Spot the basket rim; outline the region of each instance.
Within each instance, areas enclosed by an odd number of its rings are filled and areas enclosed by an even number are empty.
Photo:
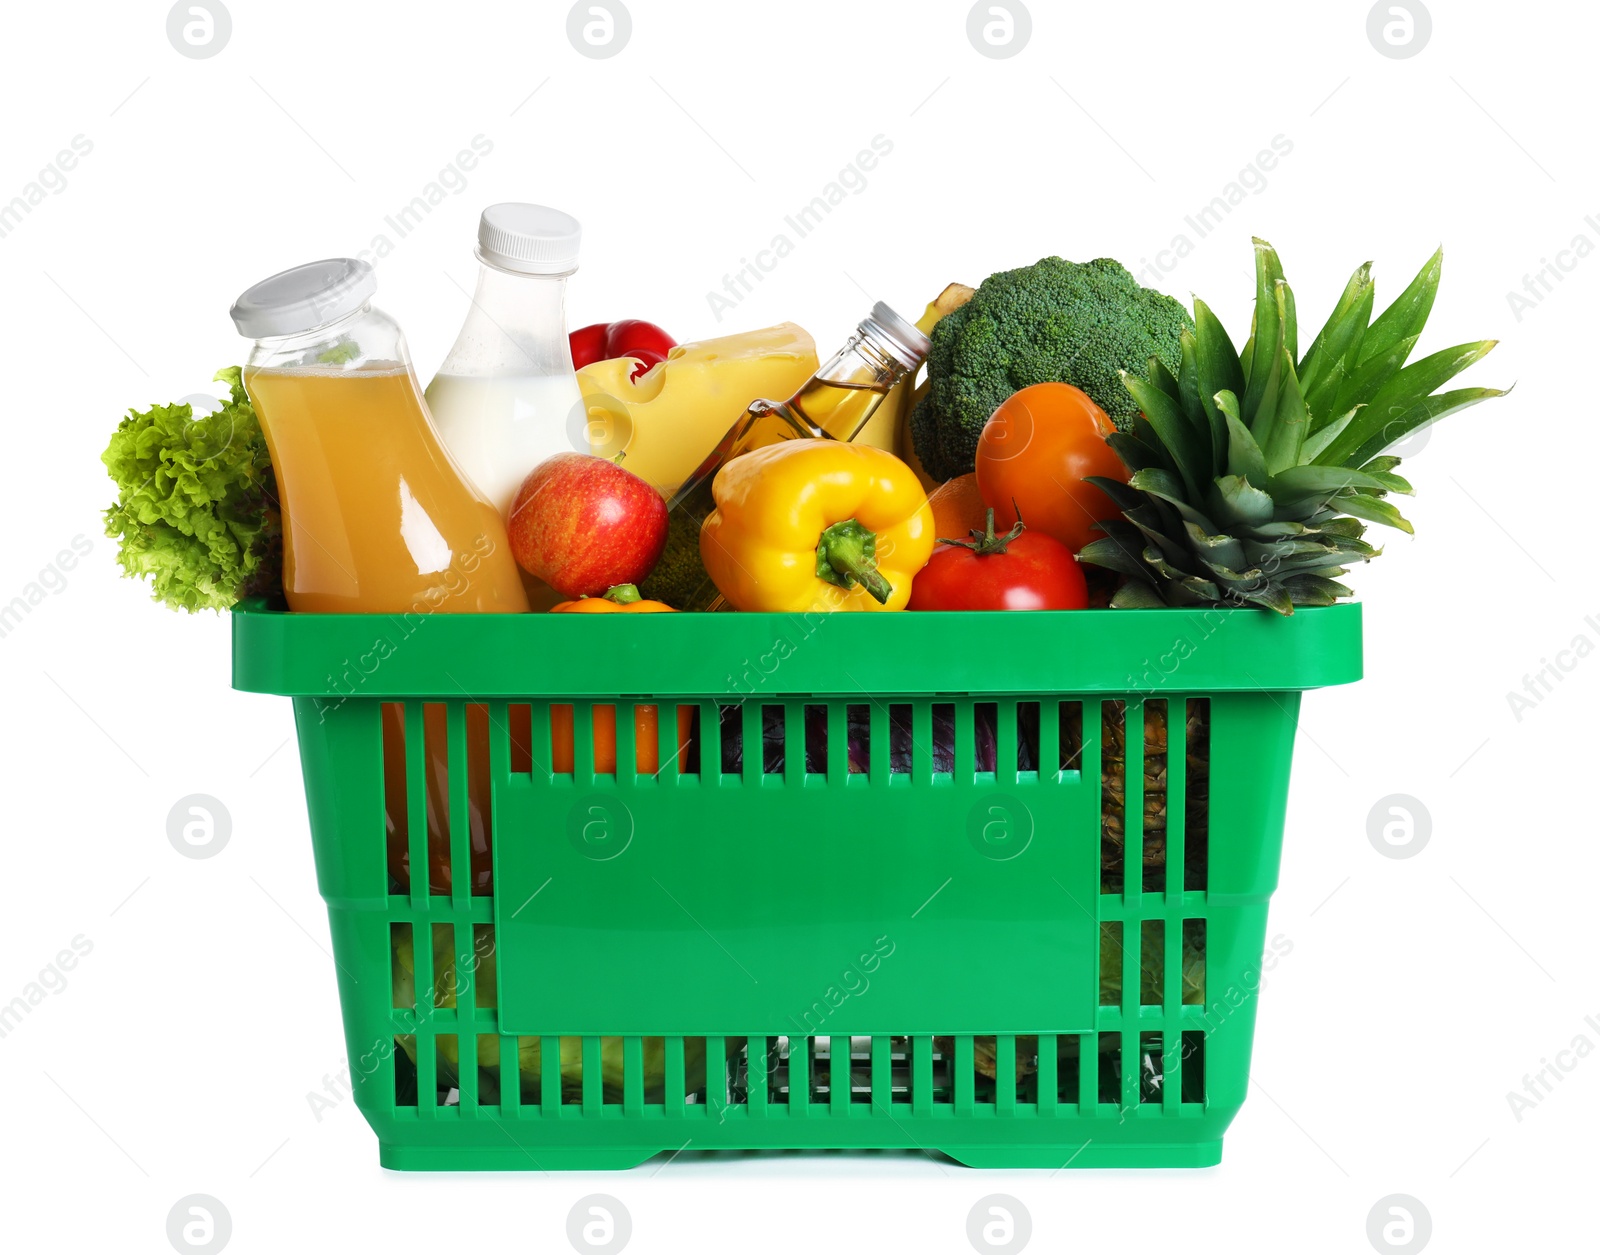
[[[1358,602],[1301,609],[1286,617],[1255,608],[789,615],[751,613],[626,615],[296,614],[251,598],[232,611],[232,687],[242,691],[337,700],[614,699],[620,697],[746,698],[1070,694],[1158,695],[1188,693],[1302,691],[1362,679],[1362,605]]]

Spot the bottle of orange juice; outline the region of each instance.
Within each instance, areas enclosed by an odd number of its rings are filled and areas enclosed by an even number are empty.
[[[283,583],[291,611],[413,613],[526,612],[528,605],[499,511],[473,487],[449,456],[426,410],[400,327],[371,304],[377,281],[368,263],[346,258],[309,263],[273,276],[244,292],[231,311],[239,332],[255,341],[244,371],[244,382],[261,423],[277,479],[284,536]]]

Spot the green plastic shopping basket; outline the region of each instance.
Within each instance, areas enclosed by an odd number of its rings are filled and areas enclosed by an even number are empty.
[[[235,688],[293,697],[319,884],[328,905],[354,1093],[391,1169],[619,1168],[686,1149],[920,1148],[975,1166],[1197,1167],[1219,1162],[1222,1134],[1245,1098],[1270,895],[1276,884],[1300,691],[1361,677],[1360,606],[1351,604],[1278,616],[1253,609],[1045,612],[1009,614],[318,616],[273,612],[254,602],[233,614]]]

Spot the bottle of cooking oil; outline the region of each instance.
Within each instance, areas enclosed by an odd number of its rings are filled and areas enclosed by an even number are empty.
[[[896,382],[917,370],[929,351],[928,337],[880,301],[851,337],[794,396],[785,401],[755,400],[692,474],[669,499],[669,532],[666,548],[644,592],[686,611],[722,609],[721,600],[700,559],[699,534],[703,522],[716,507],[711,487],[717,472],[730,460],[755,449],[789,439],[816,438],[850,441],[859,433]]]

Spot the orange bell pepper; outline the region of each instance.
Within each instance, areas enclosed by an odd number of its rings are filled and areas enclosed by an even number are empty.
[[[636,771],[641,774],[655,774],[660,768],[659,710],[655,704],[633,706]],[[594,769],[597,774],[615,774],[617,769],[616,728],[616,705],[596,705],[591,708]],[[552,771],[558,775],[575,771],[574,709],[569,703],[550,706]],[[677,761],[681,762],[689,747],[694,706],[677,706]]]
[[[677,612],[663,603],[642,599],[634,584],[612,586],[602,597],[587,597],[554,605],[551,613],[646,613]],[[633,707],[636,772],[655,775],[660,766],[658,706],[642,705]],[[616,774],[616,705],[596,705],[591,708],[594,769],[598,774]],[[550,707],[551,723],[552,771],[559,774],[572,773],[575,768],[574,721],[573,706],[564,704]],[[678,708],[678,759],[687,752],[692,726],[692,707],[682,706]]]
[[[647,613],[676,612],[673,608],[662,602],[642,599],[636,586],[632,584],[613,585],[600,597],[584,597],[571,601],[564,601],[552,607],[551,613],[606,613],[610,612]]]

